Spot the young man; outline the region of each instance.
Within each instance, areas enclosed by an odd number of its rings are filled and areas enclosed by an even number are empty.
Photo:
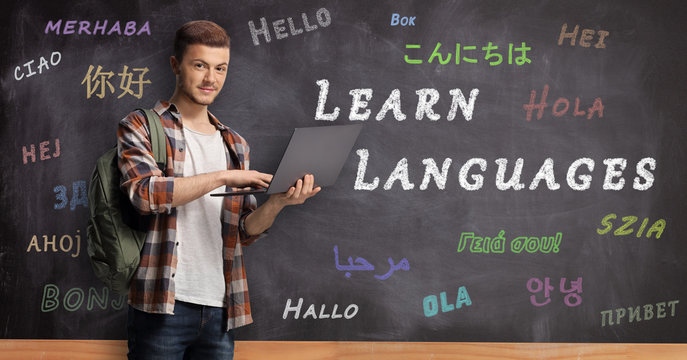
[[[221,124],[207,109],[221,90],[226,78],[230,55],[230,40],[223,28],[209,21],[195,21],[183,25],[176,34],[171,66],[176,78],[176,88],[170,100],[158,102],[154,109],[160,116],[167,139],[167,167],[162,172],[153,159],[147,122],[142,112],[133,112],[120,122],[118,133],[119,166],[122,174],[122,187],[137,210],[144,215],[152,215],[138,270],[134,276],[129,293],[128,333],[129,359],[231,359],[233,355],[233,336],[232,329],[252,322],[242,249],[260,237],[272,224],[278,213],[287,205],[301,204],[321,190],[314,186],[314,177],[308,174],[286,193],[273,195],[261,206],[257,208],[254,196],[210,197],[209,193],[227,187],[268,186],[272,175],[249,170],[249,147],[245,140],[231,129]]]

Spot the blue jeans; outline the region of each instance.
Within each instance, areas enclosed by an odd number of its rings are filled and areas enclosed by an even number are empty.
[[[233,359],[234,345],[234,336],[232,331],[224,332],[224,320],[226,316],[223,308],[199,305],[183,302],[175,301],[174,315],[162,314],[152,314],[137,310],[129,306],[127,327],[128,333],[128,359],[156,359],[165,360],[176,359],[180,360],[195,359]]]

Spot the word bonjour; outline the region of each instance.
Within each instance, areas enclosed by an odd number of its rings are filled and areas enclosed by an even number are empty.
[[[300,14],[304,28],[297,28],[292,17],[276,20],[272,22],[272,27],[274,31],[274,35],[277,40],[283,39],[289,36],[289,33],[294,36],[302,34],[304,30],[308,32],[318,29],[318,25],[314,24],[313,20],[309,20],[307,15],[305,12]],[[271,36],[266,18],[260,18],[261,27],[258,30],[251,19],[248,24],[252,39],[255,46],[261,45],[258,36],[262,35],[267,43],[271,42]],[[331,13],[325,8],[320,8],[316,13],[315,17],[317,22],[321,28],[328,27],[331,23]],[[285,21],[289,24],[289,32],[288,34],[284,25]]]
[[[326,313],[326,305],[322,304],[318,315],[315,304],[311,304],[303,315],[302,319],[305,319],[310,316],[314,319],[338,319],[342,318],[347,319],[351,319],[357,315],[359,308],[356,304],[351,304],[347,306],[343,313],[344,314],[337,313],[338,304],[334,304],[330,313]],[[283,314],[283,319],[287,319],[290,312],[294,312],[294,319],[299,319],[299,317],[303,303],[303,298],[299,298],[297,306],[291,306],[291,299],[287,299]]]
[[[612,232],[614,236],[624,236],[629,235],[635,230],[629,227],[639,219],[635,216],[625,216],[620,219],[625,223]],[[663,219],[659,219],[653,223],[646,233],[646,238],[650,238],[653,233],[657,233],[654,238],[659,240],[666,226],[666,221]],[[601,225],[606,227],[602,229],[598,227],[596,230],[599,235],[603,235],[609,233],[613,228],[613,224],[612,220],[617,219],[617,215],[613,213],[610,213],[601,220]],[[636,234],[637,239],[641,237],[649,221],[649,218],[644,218]]]
[[[67,187],[63,185],[56,186],[53,190],[55,192],[57,201],[54,205],[54,209],[57,210],[65,209],[68,203],[71,211],[74,211],[78,205],[88,208],[87,187],[86,180],[80,180],[72,183],[72,193],[71,200],[69,200],[67,192]]]
[[[609,326],[621,324],[623,318],[629,315],[629,323],[635,322],[653,320],[655,315],[655,319],[662,319],[667,317],[666,306],[670,307],[670,316],[675,318],[676,310],[676,306],[679,302],[679,300],[672,300],[672,301],[656,303],[655,306],[656,311],[654,313],[654,304],[647,304],[642,306],[628,307],[626,311],[625,307],[614,309],[601,311],[601,326],[604,327],[608,324]],[[614,320],[614,311],[615,313],[615,323]],[[643,309],[643,318],[642,315],[642,311]]]
[[[534,103],[536,96],[536,91],[532,90],[530,94],[530,100],[528,104],[523,104],[523,108],[526,112],[526,121],[531,121],[533,111],[537,109],[537,120],[539,120],[543,117],[544,111],[548,105],[546,102],[549,90],[549,85],[545,85],[541,97],[539,104]],[[591,119],[596,112],[598,118],[603,118],[603,114],[604,106],[600,97],[595,98],[593,104],[585,111],[579,109],[580,102],[580,98],[576,96],[573,114],[574,117],[585,116],[585,114],[587,119]],[[552,115],[556,117],[561,117],[567,113],[570,106],[570,101],[566,98],[560,96],[553,104],[552,109]]]
[[[440,65],[447,65],[451,60],[452,56],[455,55],[455,65],[459,65],[462,61],[468,63],[475,64],[479,62],[479,58],[475,57],[469,57],[472,52],[479,48],[475,45],[464,46],[459,43],[455,44],[455,53],[449,52],[443,54],[440,51],[442,44],[438,41],[432,53],[428,58],[427,63],[432,63],[436,59]],[[508,43],[508,58],[507,63],[511,66],[514,62],[518,67],[533,62],[527,56],[527,52],[532,48],[527,46],[525,42],[522,42],[520,47],[514,47],[513,43]],[[505,54],[498,53],[499,46],[489,41],[486,46],[480,47],[484,54],[484,60],[488,62],[491,67],[503,64]],[[410,58],[406,53],[403,60],[409,64],[423,64],[423,59]],[[421,44],[406,44],[405,49],[421,49]],[[514,58],[514,51],[521,54]]]
[[[84,34],[91,35],[97,35],[99,31],[101,35],[111,35],[115,33],[119,35],[131,36],[135,34],[138,36],[144,33],[151,35],[150,26],[148,20],[138,28],[136,21],[130,21],[125,23],[123,31],[119,21],[116,21],[111,24],[107,33],[108,20],[97,20],[91,31],[91,21],[85,20],[68,20],[64,21],[61,19],[54,22],[51,20],[46,24],[45,33],[54,32],[58,35],[62,34],[64,35],[75,34],[80,35]],[[78,23],[78,31],[76,28]]]
[[[539,278],[534,277],[529,279],[526,285],[527,289],[533,294],[530,297],[530,301],[533,306],[540,307],[548,304],[551,302],[550,295],[550,291],[554,290],[554,287],[550,285],[550,278],[546,276],[543,283]],[[561,293],[567,294],[564,298],[564,302],[566,306],[571,307],[579,306],[582,302],[582,297],[578,294],[582,293],[582,277],[578,277],[577,280],[571,280],[570,282],[571,288],[566,288],[565,284],[567,279],[564,277],[560,279],[559,289]],[[542,303],[538,302],[536,294],[544,290],[544,296],[545,300]]]
[[[397,13],[393,13],[391,19],[390,26],[415,26],[414,22],[416,18],[416,16],[401,16]]]
[[[438,300],[436,295],[428,295],[423,300],[423,305],[424,315],[427,317],[431,317],[437,315],[439,311],[439,302],[440,300],[442,313],[449,312],[456,309],[460,309],[463,305],[468,306],[472,305],[472,302],[465,286],[461,286],[458,290],[455,305],[452,303],[448,305],[446,292],[441,292]]]
[[[14,76],[17,81],[21,80],[26,77],[27,78],[37,74],[42,74],[43,70],[49,70],[50,68],[49,64],[53,66],[53,67],[59,64],[61,60],[61,52],[55,51],[51,53],[49,62],[42,56],[40,57],[39,62],[38,68],[38,73],[32,70],[31,66],[36,60],[31,60],[22,65],[27,69],[28,73],[24,74],[20,66],[16,66],[14,72]]]
[[[60,288],[54,284],[46,284],[43,291],[43,295],[41,303],[41,311],[45,313],[57,310],[61,305],[66,311],[73,312],[80,309],[86,302],[86,309],[89,311],[97,310],[95,304],[102,310],[106,310],[111,307],[114,310],[122,310],[126,304],[127,295],[120,295],[122,296],[113,295],[114,299],[110,300],[110,293],[109,288],[103,287],[99,292],[93,287],[89,287],[87,298],[84,290],[78,287],[70,288],[64,295],[60,302]]]
[[[470,191],[480,190],[484,184],[484,176],[479,173],[469,173],[476,165],[482,173],[487,170],[487,160],[482,158],[470,158],[460,168],[458,178],[460,186],[464,189]],[[524,163],[522,158],[517,159],[513,168],[513,172],[509,180],[505,182],[505,177],[509,160],[505,158],[500,158],[495,160],[498,167],[495,179],[495,185],[499,190],[504,191],[511,189],[517,191],[524,189],[525,185],[520,181]],[[452,159],[448,157],[444,160],[440,171],[434,158],[427,158],[421,161],[426,166],[419,190],[427,190],[432,179],[439,190],[445,190]],[[589,158],[581,158],[576,160],[568,167],[566,181],[571,190],[584,191],[591,187],[592,179],[592,174],[576,174],[583,164],[592,172],[595,166],[595,161]],[[627,159],[621,158],[607,158],[602,161],[607,166],[602,190],[611,190],[618,191],[624,188],[625,180],[622,176],[627,164]],[[636,163],[636,175],[632,188],[639,191],[645,191],[653,186],[654,178],[652,171],[656,169],[656,160],[647,156]],[[372,191],[378,188],[380,179],[375,176],[370,183],[365,180],[369,156],[369,149],[357,149],[356,154],[360,157],[354,186],[354,190]],[[390,190],[397,181],[401,183],[402,189],[406,191],[414,189],[416,185],[411,182],[408,162],[407,158],[402,158],[388,177],[383,187],[384,190]],[[529,190],[536,190],[541,182],[545,180],[548,190],[558,190],[561,186],[556,180],[554,170],[554,162],[553,158],[547,158],[541,166],[529,185]]]
[[[102,71],[102,66],[98,65],[97,69],[92,65],[90,65],[81,85],[86,84],[87,99],[90,99],[93,94],[101,99],[104,98],[108,91],[114,95],[115,89],[110,80],[115,74],[111,71],[107,72]],[[128,66],[124,65],[121,73],[117,73],[121,80],[119,86],[122,92],[118,97],[118,99],[128,94],[140,99],[142,98],[143,85],[152,83],[150,80],[143,80],[144,76],[149,70],[147,67],[143,68],[133,68],[133,72],[138,72],[138,80],[133,80],[133,73],[129,72]],[[137,92],[134,92],[131,88],[132,85],[138,85]],[[95,73],[92,72],[96,69]],[[96,95],[96,91],[99,91]]]
[[[42,241],[42,250],[41,248],[39,239],[39,235],[33,235],[27,248],[26,252],[31,252],[32,250],[37,253],[46,252],[44,253],[50,252],[54,253],[58,252],[69,253],[74,250],[76,252],[71,254],[72,259],[79,256],[81,247],[81,239],[80,230],[76,230],[76,234],[73,236],[67,234],[59,236],[59,243],[58,241],[58,235],[53,234],[52,236],[48,235],[41,235],[40,238]],[[59,251],[57,246],[59,244]]]
[[[54,144],[54,150],[51,154],[52,149],[49,147],[51,142],[50,140],[46,140],[39,143],[39,158],[41,161],[48,160],[52,158],[56,158],[61,155],[60,146],[60,142],[59,138],[55,138],[53,142]],[[30,157],[32,163],[36,163],[36,148],[34,144],[29,144],[28,150],[26,146],[22,146],[22,156],[23,164],[27,164]]]
[[[520,253],[524,250],[530,253],[534,253],[538,252],[543,253],[559,253],[562,237],[562,233],[558,232],[555,236],[530,237],[526,236],[520,236],[510,241],[510,251],[514,253]],[[469,250],[472,253],[482,253],[486,254],[491,253],[504,253],[506,249],[506,238],[504,237],[505,231],[501,230],[497,236],[493,238],[487,237],[476,237],[474,233],[470,232],[462,232],[457,250],[458,254],[464,251],[468,242],[470,243]]]
[[[337,245],[333,247],[335,258],[335,266],[338,271],[346,271],[345,276],[350,279],[351,275],[351,271],[374,271],[375,267],[365,259],[358,257],[355,260],[355,265],[352,257],[348,257],[348,265],[340,265]],[[396,270],[403,270],[408,271],[410,268],[409,262],[406,258],[402,258],[396,265],[390,256],[388,260],[390,267],[389,271],[382,275],[374,275],[374,277],[380,280],[385,280],[391,276]]]
[[[562,25],[562,26],[558,41],[558,45],[561,46],[566,38],[570,40],[570,46],[575,46],[576,41],[579,28],[579,25],[575,25],[573,32],[567,32],[567,23]],[[595,31],[591,29],[583,29],[581,33],[579,41],[579,45],[583,47],[590,47],[592,43],[589,43],[589,40],[592,40],[595,33]],[[593,46],[596,48],[606,48],[604,41],[605,38],[611,34],[608,31],[600,30],[597,32],[599,37],[597,43]]]

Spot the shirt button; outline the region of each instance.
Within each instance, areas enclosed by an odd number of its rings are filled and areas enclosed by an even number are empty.
[[[179,242],[176,242],[176,246],[179,246]]]
[[[170,276],[175,277],[175,273],[174,273]]]
[[[180,153],[181,152],[185,151],[184,150],[183,146],[182,148],[179,148]]]

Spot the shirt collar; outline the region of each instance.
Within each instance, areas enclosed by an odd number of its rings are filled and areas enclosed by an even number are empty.
[[[176,105],[167,101],[160,100],[155,104],[154,110],[157,114],[161,116],[165,111],[169,111],[173,115],[174,119],[178,121],[181,119],[181,115],[177,109]],[[214,126],[220,130],[224,130],[227,128],[218,121],[216,117],[208,110],[209,119]]]

